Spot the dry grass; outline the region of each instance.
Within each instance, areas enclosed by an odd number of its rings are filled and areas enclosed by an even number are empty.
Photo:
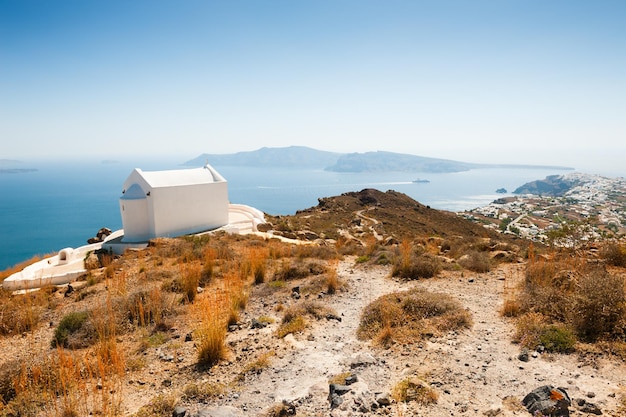
[[[568,331],[573,331],[579,339],[586,342],[607,341],[626,341],[626,301],[625,282],[623,276],[609,273],[605,268],[597,264],[590,264],[580,258],[556,257],[552,260],[538,259],[533,258],[529,260],[522,289],[517,300],[520,304],[520,311],[524,314],[517,326],[527,330],[533,327],[556,325]],[[542,319],[542,323],[531,326],[531,321]],[[529,336],[517,335],[520,342]],[[521,342],[532,346],[535,342]],[[564,332],[556,332],[565,337]]]
[[[211,294],[202,298],[197,302],[195,311],[200,320],[200,325],[196,330],[195,340],[197,340],[197,363],[200,368],[208,368],[214,365],[226,357],[227,350],[225,344],[227,329],[226,319],[224,317],[226,300],[224,295],[216,294]]]
[[[414,401],[420,404],[425,405],[433,404],[437,403],[439,397],[438,393],[425,382],[418,378],[412,377],[413,378],[408,378],[401,381],[394,386],[392,390],[392,397],[397,402],[409,402]]]
[[[437,275],[441,270],[441,262],[436,257],[426,252],[422,245],[418,246],[419,250],[414,250],[412,242],[405,238],[399,246],[398,253],[395,257],[392,270],[392,276],[407,279],[431,278]]]
[[[301,332],[306,328],[307,324],[305,317],[309,317],[318,320],[324,318],[329,314],[335,314],[332,310],[320,303],[313,301],[305,300],[291,306],[283,311],[283,316],[281,324],[275,334],[280,338],[284,337],[288,334]]]
[[[359,339],[373,339],[381,344],[386,345],[392,342],[408,342],[413,341],[436,334],[443,334],[451,330],[471,327],[472,323],[470,314],[464,309],[458,301],[445,294],[433,293],[420,289],[413,289],[409,291],[392,293],[381,297],[368,305],[362,313],[358,332]]]

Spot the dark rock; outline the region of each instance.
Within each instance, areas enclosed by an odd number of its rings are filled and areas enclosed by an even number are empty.
[[[581,407],[579,408],[581,412],[587,413],[588,414],[601,415],[603,414],[601,410],[596,404],[590,403],[586,403]]]
[[[326,316],[326,319],[329,320],[337,320],[335,321],[341,322],[342,320],[342,318],[334,314],[330,313],[329,312]]]
[[[376,403],[380,406],[387,406],[391,405],[391,400],[388,394],[387,393],[383,393],[376,396]]]
[[[250,327],[252,329],[261,329],[267,327],[267,323],[262,322],[256,319],[252,319],[252,321]]]
[[[185,342],[189,342],[193,340],[193,336],[191,332],[185,335]]]
[[[260,232],[267,232],[273,229],[274,227],[272,223],[266,222],[267,223],[262,223],[257,225],[257,230]]]
[[[524,397],[522,403],[531,414],[535,415],[539,414],[552,417],[565,417],[569,416],[569,411],[568,407],[571,405],[571,401],[567,393],[564,388],[554,388],[553,386],[547,385],[535,389]]]
[[[357,382],[358,380],[357,375],[355,374],[351,374],[351,375],[345,378],[345,385],[350,385]]]
[[[65,292],[65,296],[69,296],[72,292],[73,294],[74,288],[71,286],[73,285],[68,284],[68,285]]]
[[[340,396],[345,394],[351,391],[351,388],[347,386],[339,384],[330,384],[329,387],[330,394],[336,394]]]
[[[523,349],[518,356],[518,358],[520,361],[527,362],[530,360],[529,352],[527,349]]]

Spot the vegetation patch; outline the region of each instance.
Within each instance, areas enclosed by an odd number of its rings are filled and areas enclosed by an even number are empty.
[[[471,327],[472,321],[470,313],[466,311],[458,301],[448,295],[439,293],[433,293],[417,288],[409,291],[392,293],[382,296],[367,306],[362,313],[358,330],[358,336],[362,339],[377,339],[384,344],[392,342],[408,342],[458,329]]]

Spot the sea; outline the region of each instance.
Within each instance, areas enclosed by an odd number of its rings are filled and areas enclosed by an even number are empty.
[[[37,171],[0,174],[0,271],[33,257],[53,254],[66,247],[76,248],[83,245],[104,226],[114,230],[122,228],[119,204],[123,183],[134,168],[149,170],[183,169],[179,161],[155,160],[135,161],[48,161],[31,164],[21,164],[20,168],[35,168]],[[317,205],[318,198],[334,196],[347,192],[373,188],[383,191],[392,190],[404,193],[423,204],[437,209],[459,212],[485,205],[500,197],[508,195],[523,183],[570,171],[557,169],[503,168],[477,169],[455,173],[392,172],[378,173],[339,173],[315,169],[258,168],[214,165],[216,169],[227,179],[230,201],[255,207],[270,215],[287,215]],[[507,194],[495,193],[500,188],[507,189]]]

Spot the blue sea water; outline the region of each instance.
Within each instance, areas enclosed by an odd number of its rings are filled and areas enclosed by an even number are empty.
[[[112,163],[71,161],[73,162],[49,162],[34,164],[38,171],[15,174],[0,174],[0,271],[36,255],[55,253],[62,248],[83,246],[102,226],[115,230],[122,227],[118,203],[123,182],[135,166],[146,170],[181,169],[175,161],[128,161]],[[526,182],[543,178],[548,175],[565,173],[564,171],[540,169],[480,169],[457,173],[438,174],[397,172],[381,173],[338,173],[321,170],[304,170],[214,166],[228,181],[230,202],[250,205],[272,215],[288,214],[317,205],[319,198],[367,188],[375,188],[384,191],[392,189],[406,194],[423,204],[442,210],[461,211],[484,205],[501,196],[494,191],[500,187],[511,191]],[[417,178],[428,179],[430,183],[412,183]]]

